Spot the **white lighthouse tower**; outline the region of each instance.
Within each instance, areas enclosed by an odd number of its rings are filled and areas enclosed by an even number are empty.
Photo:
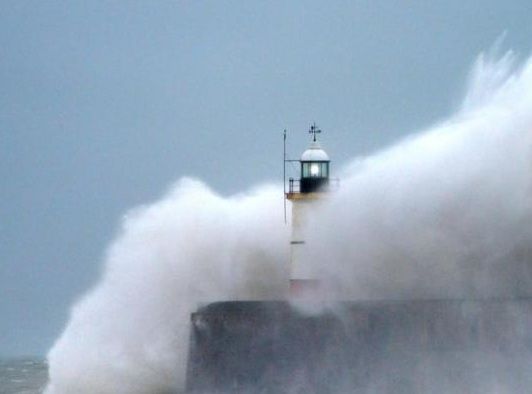
[[[306,220],[315,208],[319,201],[326,197],[330,189],[330,160],[328,155],[321,147],[317,139],[317,134],[321,133],[314,123],[310,128],[309,133],[313,136],[310,145],[302,154],[300,160],[289,160],[300,162],[300,180],[289,179],[289,187],[286,197],[292,204],[292,231],[290,245],[289,290],[291,297],[306,297],[320,293],[320,281],[313,274],[304,260],[304,250],[306,243],[303,230]]]

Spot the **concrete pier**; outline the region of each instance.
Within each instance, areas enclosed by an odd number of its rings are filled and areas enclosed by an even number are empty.
[[[328,313],[313,316],[300,313],[284,302],[221,302],[211,304],[192,314],[190,351],[187,369],[187,393],[444,393],[453,392],[484,393],[493,386],[512,392],[525,392],[532,386],[532,299],[498,299],[493,300],[447,300],[340,302]]]

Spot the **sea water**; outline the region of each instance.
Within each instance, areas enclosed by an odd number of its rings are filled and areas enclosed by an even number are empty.
[[[8,359],[0,360],[0,394],[38,394],[42,393],[47,382],[48,370],[46,361],[38,358],[19,358],[15,359]]]

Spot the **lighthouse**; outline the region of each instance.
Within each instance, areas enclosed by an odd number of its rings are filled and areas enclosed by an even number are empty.
[[[292,218],[291,222],[292,228],[290,243],[289,282],[289,293],[291,297],[304,298],[320,294],[320,281],[312,272],[305,259],[304,250],[307,246],[303,231],[309,217],[319,204],[328,195],[330,188],[330,160],[328,155],[321,146],[318,140],[318,135],[322,131],[314,124],[310,127],[311,141],[309,147],[303,152],[299,160],[288,160],[299,162],[300,179],[289,178],[289,187],[285,197],[292,203]]]
[[[298,164],[299,177],[285,182],[284,198],[292,204],[291,254],[286,284],[290,286],[291,300],[219,300],[202,306],[190,315],[191,330],[187,365],[186,394],[289,393],[334,393],[357,392],[401,393],[454,392],[465,387],[472,393],[483,393],[495,383],[511,392],[523,392],[522,388],[530,385],[532,350],[532,332],[530,318],[532,311],[532,298],[455,299],[327,300],[328,313],[304,314],[298,306],[316,305],[313,301],[324,296],[320,279],[309,267],[306,257],[317,246],[309,244],[313,239],[305,239],[305,229],[312,225],[316,210],[336,187],[336,180],[330,177],[330,159],[318,142],[319,129],[312,124],[310,145],[297,160],[283,160]],[[497,374],[502,365],[505,374]],[[458,370],[460,379],[453,383]]]

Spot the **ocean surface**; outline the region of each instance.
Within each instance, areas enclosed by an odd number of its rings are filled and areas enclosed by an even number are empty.
[[[47,364],[43,359],[33,358],[18,358],[16,359],[0,360],[0,394],[38,394],[42,393],[47,381]]]

